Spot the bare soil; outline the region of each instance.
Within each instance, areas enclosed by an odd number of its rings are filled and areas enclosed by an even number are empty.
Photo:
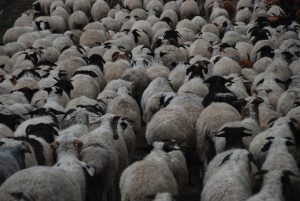
[[[15,20],[25,11],[32,8],[32,3],[36,0],[0,0],[0,42],[1,44],[3,35],[7,29],[13,26]]]

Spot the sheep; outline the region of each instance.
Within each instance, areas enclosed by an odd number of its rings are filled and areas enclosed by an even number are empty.
[[[100,55],[93,54],[93,55],[89,57],[89,64],[94,64],[92,65],[85,66],[78,68],[77,72],[85,74],[90,74],[94,76],[98,75],[96,76],[98,77],[94,77],[94,78],[97,82],[99,85],[99,89],[101,92],[104,87],[105,87],[106,83],[104,79],[104,76],[102,72],[103,64],[102,62],[104,61],[100,56]]]
[[[110,62],[106,62],[104,66],[104,77],[107,83],[113,80],[115,80],[121,78],[123,73],[128,69],[130,68],[130,63],[126,60],[118,60],[120,61]]]
[[[210,15],[210,22],[214,21],[217,17],[222,16],[223,16],[228,19],[230,18],[228,13],[227,10],[219,6],[221,5],[216,1],[215,0],[213,7],[212,6],[212,11]]]
[[[69,14],[64,7],[60,6],[57,7],[51,12],[51,16],[58,16],[62,18],[63,18],[64,21],[66,25],[68,24],[68,20],[70,15]]]
[[[140,0],[124,0],[123,4],[125,8],[126,8],[131,11],[132,10],[133,10],[137,8],[142,8],[142,1]]]
[[[116,142],[119,138],[117,130],[117,125],[119,117],[112,115],[104,116],[100,118],[101,125],[97,128],[95,130],[91,131],[89,135],[86,135],[79,138],[83,145],[81,148],[79,155],[79,159],[83,161],[88,165],[95,168],[95,176],[88,182],[87,187],[88,187],[87,200],[93,200],[97,199],[106,200],[112,200],[114,187],[115,178],[119,169],[119,157],[118,153],[116,149]]]
[[[13,26],[16,27],[27,27],[31,25],[32,23],[32,18],[29,13],[23,12],[25,13],[20,14],[22,15],[16,19]]]
[[[217,61],[213,67],[213,75],[224,76],[234,73],[241,75],[241,68],[239,64],[240,63],[238,63],[232,59],[228,57],[224,56],[218,61]]]
[[[16,53],[22,51],[26,49],[26,47],[23,43],[17,42],[13,42],[5,44],[5,46],[3,46],[3,48],[5,55],[10,56],[10,57],[14,55]]]
[[[175,139],[178,144],[184,142],[191,147],[195,147],[194,140],[195,140],[193,124],[192,120],[186,115],[186,111],[183,107],[175,105],[170,105],[162,109],[155,113],[150,121],[147,125],[145,135],[148,143],[151,143],[155,141],[160,141],[168,139]]]
[[[213,76],[203,82],[205,83],[209,83],[209,90],[208,94],[204,97],[202,104],[206,107],[207,106],[213,102],[225,102],[229,104],[234,105],[234,101],[238,100],[237,99],[236,95],[226,87],[227,82],[228,83],[232,83],[232,81],[219,76]]]
[[[296,89],[298,88],[293,88],[295,89],[289,89],[284,92],[283,92],[278,101],[277,106],[277,111],[281,113],[282,115],[286,115],[291,109],[297,106],[298,106],[299,98],[299,90]]]
[[[256,82],[256,87],[257,87],[254,91],[258,96],[267,98],[269,102],[272,106],[276,107],[279,99],[284,90],[282,87],[280,87],[278,83],[282,83],[283,82],[279,79],[275,78],[274,74],[273,76],[272,74],[271,79],[266,76],[265,78],[260,80],[261,81],[257,82],[256,81],[256,78],[253,83],[255,83]],[[259,76],[255,77],[258,78],[258,77]],[[252,88],[251,90],[253,91]],[[255,89],[255,86],[254,87]]]
[[[139,132],[141,128],[141,118],[139,106],[135,100],[129,95],[129,90],[125,87],[120,87],[117,92],[119,96],[118,96],[111,100],[107,106],[106,114],[112,114],[120,116],[123,118],[127,119],[127,120],[131,125],[136,134],[137,133]]]
[[[295,181],[291,179],[292,177],[296,175],[292,172],[288,170],[271,170],[273,171],[266,170],[262,170],[258,172],[257,171],[256,176],[260,176],[263,177],[262,187],[261,188],[258,193],[246,200],[249,201],[255,201],[263,199],[276,199],[281,200],[279,199],[290,200],[295,200],[296,197],[298,197],[298,186],[296,186],[295,187],[291,181]],[[297,189],[293,188],[296,187]]]
[[[273,123],[273,126],[265,130],[258,135],[251,141],[249,150],[252,152],[259,168],[262,165],[265,160],[266,156],[265,149],[261,149],[265,146],[265,144],[269,142],[269,137],[273,137],[290,138],[296,143],[296,146],[298,146],[299,140],[295,134],[297,131],[295,128],[298,123],[293,120],[294,119],[289,119],[285,117],[281,118],[280,118]],[[296,156],[294,151],[294,156]],[[268,144],[271,145],[271,143]]]
[[[9,29],[4,33],[3,38],[3,42],[4,44],[12,42],[16,42],[21,35],[25,33],[35,32],[34,31],[36,30],[32,27],[28,26],[29,27],[13,27]]]
[[[154,114],[162,108],[166,106],[176,95],[174,92],[157,92],[152,95],[147,102],[145,107],[145,111],[143,111],[143,118],[144,122],[148,123]]]
[[[1,128],[0,135],[0,139],[4,138],[13,137],[13,133],[12,129],[11,129],[6,125],[2,123],[0,123],[0,130]]]
[[[179,43],[192,42],[193,42],[195,38],[195,34],[192,29],[191,29],[187,27],[177,27],[176,29],[181,36],[178,41]]]
[[[72,99],[75,98],[82,96],[86,96],[89,98],[95,99],[99,93],[100,92],[99,85],[93,76],[95,75],[92,75],[92,76],[84,74],[81,74],[81,71],[77,71],[71,79],[71,82],[74,87],[71,91],[70,95]]]
[[[186,76],[186,72],[187,66],[182,64],[178,64],[170,73],[168,77],[169,82],[170,81],[172,88],[176,93],[180,87],[184,82]]]
[[[118,80],[113,80],[109,82],[108,82],[103,91],[112,91],[117,92],[119,88],[124,87],[126,87],[130,94],[132,94],[134,89],[132,88],[134,88],[133,83],[122,79],[116,79]]]
[[[141,20],[134,22],[134,23],[131,28],[131,30],[139,29],[145,32],[148,36],[151,41],[152,37],[154,34],[152,30],[151,26],[149,22],[145,20]]]
[[[58,52],[63,52],[64,48],[69,46],[73,46],[74,44],[72,40],[71,40],[69,36],[64,35],[62,36],[61,36],[53,40],[52,45]]]
[[[138,8],[133,10],[130,12],[131,17],[132,16],[137,20],[146,20],[148,15],[147,14],[145,10]]]
[[[231,74],[228,76],[224,76],[224,78],[230,80],[231,82],[227,84],[227,88],[235,94],[238,99],[243,98],[245,98],[249,96],[249,95],[246,88],[244,84],[244,80],[239,76],[236,74]]]
[[[85,188],[86,186],[85,175],[84,170],[86,170],[90,176],[93,176],[94,168],[87,166],[84,162],[77,160],[77,149],[81,147],[82,143],[74,138],[65,136],[65,138],[62,136],[56,143],[57,148],[56,151],[58,155],[58,162],[52,167],[41,167],[39,166],[26,169],[18,172],[8,179],[1,187],[0,193],[2,200],[12,200],[33,198],[39,200],[66,200],[81,201],[85,200],[86,192]],[[37,188],[41,185],[45,185],[48,188]]]
[[[86,66],[86,61],[80,57],[70,57],[65,59],[57,61],[57,68],[55,69],[66,72],[67,76],[67,79],[70,79],[79,67]]]
[[[268,100],[268,99],[261,97],[262,98],[263,98],[264,102],[259,105],[258,110],[259,115],[258,116],[258,121],[261,128],[265,129],[269,127],[269,126],[268,122],[273,119],[273,120],[278,118],[282,115],[275,110],[274,106],[272,106]]]
[[[127,149],[129,160],[136,148],[136,136],[131,125],[129,123],[125,118],[121,118],[118,124],[118,131],[119,135],[122,135],[124,139]]]
[[[208,88],[200,77],[195,77],[183,83],[179,89],[178,90],[178,95],[191,94],[192,94],[199,96],[197,97],[204,98],[209,92]]]
[[[235,21],[241,22],[245,22],[243,23],[248,24],[250,22],[252,15],[251,9],[246,7],[245,8],[238,10],[235,17]]]
[[[69,81],[58,81],[54,86],[40,90],[36,93],[34,95],[31,101],[31,104],[35,106],[41,107],[50,99],[54,100],[56,103],[62,106],[65,106],[70,99],[70,95],[69,90],[71,91],[73,88],[73,87],[72,83],[69,83]],[[65,89],[58,86],[56,86],[61,84],[69,85],[70,89],[66,89],[68,90],[66,92]]]
[[[191,56],[202,55],[203,57],[210,58],[211,56],[211,52],[209,51],[209,47],[211,47],[211,44],[207,41],[204,39],[196,39],[191,45],[189,49],[189,56]]]
[[[167,79],[159,77],[150,82],[150,83],[146,89],[145,89],[141,98],[141,107],[144,112],[145,110],[145,108],[148,101],[152,95],[158,92],[171,92],[173,91]]]
[[[245,200],[251,196],[251,167],[249,163],[249,157],[248,159],[249,151],[241,149],[238,149],[224,157],[223,161],[221,162],[219,170],[214,173],[207,181],[202,191],[201,196],[201,201],[206,201],[214,199],[221,200],[238,200],[242,199]]]
[[[42,23],[46,23],[50,26],[49,27],[48,29],[52,29],[54,32],[59,33],[64,33],[66,30],[67,29],[65,21],[62,17],[58,16],[43,16],[35,19],[35,23],[38,29],[39,30],[43,30],[42,25]]]
[[[285,61],[279,58],[275,58],[270,64],[269,63],[266,69],[265,68],[265,73],[272,73],[279,79],[283,81],[287,81],[291,76],[291,73],[288,67],[288,63]]]
[[[176,27],[176,26],[178,22],[178,17],[175,11],[170,9],[165,9],[167,10],[164,10],[160,16],[160,20],[165,22],[172,28]]]
[[[231,162],[229,160],[239,156],[240,155],[247,154],[245,149],[235,148],[228,150],[222,152],[218,154],[211,160],[206,169],[205,175],[203,179],[203,184],[204,186],[207,182],[212,176],[223,168],[222,165],[227,162]],[[249,151],[248,154],[249,166],[251,166],[251,172],[255,172],[257,169],[255,162],[251,153]]]
[[[35,89],[25,88],[20,88],[22,89],[13,90],[9,93],[11,94],[4,94],[0,95],[0,102],[4,104],[8,104],[21,103],[26,104],[30,103],[32,97],[34,93],[35,93],[39,90]]]
[[[240,41],[242,42],[237,42],[235,45],[235,47],[238,51],[240,55],[240,64],[243,69],[243,65],[241,65],[242,62],[246,62],[246,60],[249,64],[250,62],[250,57],[251,51],[253,47],[253,45],[247,42],[244,42]]]
[[[31,47],[36,39],[42,38],[47,36],[51,34],[51,31],[47,30],[43,31],[39,31],[29,32],[23,34],[18,38],[17,42],[22,44],[27,48]]]
[[[163,10],[163,3],[161,1],[157,0],[150,0],[146,5],[146,11],[147,9],[149,14],[154,14],[156,16],[160,16]]]
[[[30,150],[24,144],[20,142],[16,142],[2,141],[2,139],[0,139],[0,155],[1,159],[0,170],[0,184],[1,184],[10,176],[16,172],[24,168],[25,168],[25,164],[24,159],[25,152],[29,152]]]
[[[180,18],[183,19],[190,19],[190,20],[196,16],[199,15],[200,11],[200,10],[197,3],[193,0],[187,0],[189,1],[185,1],[181,4],[180,9]]]
[[[84,12],[87,15],[85,16],[90,16],[91,14],[91,5],[90,1],[82,0],[76,0],[73,5],[73,12],[80,11]]]
[[[178,190],[177,183],[173,175],[167,160],[168,160],[168,156],[164,149],[164,142],[154,142],[154,148],[148,156],[144,160],[135,162],[127,168],[125,170],[122,174],[120,180],[121,201],[129,200],[145,200],[149,201],[148,196],[155,195],[159,192],[168,192],[172,194],[177,194]]]
[[[266,159],[263,164],[261,169],[270,170],[270,171],[275,170],[289,170],[293,172],[298,175],[299,173],[299,169],[296,160],[293,155],[289,152],[288,147],[292,146],[296,146],[295,145],[292,140],[286,139],[275,138],[270,137],[269,139],[268,137],[268,141],[262,149],[263,151],[267,151],[267,154]]]
[[[202,102],[202,98],[201,98],[196,95],[187,93],[188,94],[184,94],[176,96],[170,101],[169,105],[177,105],[182,107],[186,110],[188,115],[194,124],[195,124],[199,116],[203,110],[204,108],[203,106],[198,103],[201,102]]]
[[[69,28],[72,30],[73,29],[83,29],[89,22],[88,18],[85,14],[84,12],[80,11],[75,11],[77,12],[72,13],[69,18],[68,21]]]
[[[67,47],[63,47],[63,49],[59,56],[58,61],[64,60],[69,58],[72,57],[86,57],[87,51],[84,47],[80,46],[70,46],[72,47],[65,46]]]
[[[200,160],[204,166],[214,157],[215,153],[213,144],[214,140],[214,133],[219,130],[222,125],[228,122],[237,121],[241,120],[241,116],[235,108],[230,105],[226,103],[212,103],[204,109],[197,120],[196,124],[197,148]]]
[[[101,19],[100,22],[104,27],[106,30],[110,30],[108,31],[112,37],[115,33],[113,32],[118,32],[120,30],[120,26],[117,21],[113,18],[109,17],[105,17]]]

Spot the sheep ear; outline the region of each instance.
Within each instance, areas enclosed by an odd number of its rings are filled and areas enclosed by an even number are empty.
[[[80,150],[82,148],[83,144],[83,142],[77,139],[75,139],[74,142],[74,144],[77,150]]]
[[[289,140],[286,141],[286,146],[295,146],[297,145],[293,142]]]
[[[286,199],[287,200],[293,200],[294,195],[296,194],[295,190],[296,190],[293,185],[289,177],[290,175],[294,176],[296,175],[292,172],[288,170],[284,170],[283,172],[282,170],[282,175],[281,179],[283,195]]]
[[[261,188],[263,180],[263,175],[264,175],[269,171],[267,170],[262,169],[260,170],[254,174],[253,179],[252,189],[252,193],[254,194],[258,193]]]
[[[81,161],[81,164],[83,169],[89,176],[93,177],[95,174],[95,168],[90,166],[85,163],[86,162]]]
[[[231,158],[229,157],[234,153],[229,153],[231,154],[226,155],[223,159],[220,165],[218,166],[221,166],[227,161]]]
[[[117,130],[117,126],[118,122],[121,117],[119,116],[114,116],[111,121],[111,125],[113,132],[113,136],[114,140],[118,140],[119,139],[119,135]]]
[[[120,54],[120,52],[114,52],[112,55],[112,61],[115,62],[118,58]]]
[[[23,152],[24,150],[24,153],[32,153],[28,144],[24,142],[22,142],[22,146],[20,147]]]
[[[55,141],[51,143],[50,146],[52,149],[52,150],[56,150],[58,148],[59,144],[59,142]]]
[[[267,152],[270,148],[272,144],[272,141],[268,141],[270,142],[267,142],[261,150],[263,152]]]

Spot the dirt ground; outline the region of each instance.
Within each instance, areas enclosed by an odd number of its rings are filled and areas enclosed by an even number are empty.
[[[13,26],[15,20],[25,11],[31,8],[32,8],[32,3],[36,0],[0,0],[0,44],[2,41],[2,37],[6,30],[11,27]]]

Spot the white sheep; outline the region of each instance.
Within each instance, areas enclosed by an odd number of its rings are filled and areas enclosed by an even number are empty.
[[[159,77],[150,82],[150,83],[148,86],[144,91],[141,100],[141,107],[144,112],[145,110],[145,108],[148,101],[152,95],[158,92],[171,92],[173,91],[167,79]]]
[[[13,27],[7,30],[6,31],[3,36],[3,42],[4,44],[12,42],[16,42],[18,39],[22,34],[32,32],[36,30],[33,27],[29,26],[27,27]]]
[[[122,173],[119,186],[120,186],[121,196],[121,201],[130,200],[137,200],[146,201],[150,200],[148,196],[156,195],[156,193],[161,192],[168,192],[172,194],[177,194],[178,190],[177,183],[172,172],[167,160],[168,160],[168,154],[163,150],[164,144],[163,142],[154,142],[154,148],[148,156],[144,160],[136,162],[131,165]]]
[[[83,29],[89,22],[88,18],[84,12],[80,11],[75,11],[77,12],[72,13],[69,18],[68,21],[69,28],[72,30],[73,29]]]
[[[180,9],[180,18],[183,19],[190,19],[190,20],[196,16],[198,16],[200,14],[200,10],[196,1],[192,0],[187,0],[189,1],[185,1],[181,4]]]
[[[129,95],[129,90],[125,87],[122,87],[117,90],[118,96],[111,100],[107,107],[106,113],[108,114],[112,114],[120,116],[123,118],[127,119],[127,120],[131,125],[136,134],[137,133],[139,132],[141,128],[141,113],[138,105],[134,98]]]
[[[89,167],[83,162],[77,159],[77,150],[82,144],[82,143],[71,138],[67,139],[57,139],[59,144],[57,148],[58,158],[58,162],[52,167],[41,167],[39,166],[30,168],[20,171],[10,178],[0,188],[1,200],[18,200],[19,198],[26,199],[33,198],[39,200],[60,200],[81,201],[85,200],[86,192],[85,188],[86,188],[85,174],[83,168],[93,177],[94,168]],[[48,186],[46,188],[38,188],[42,185]]]
[[[201,201],[207,201],[215,199],[220,200],[238,200],[242,199],[245,200],[251,196],[251,167],[249,163],[249,157],[248,159],[249,151],[241,149],[237,149],[234,153],[231,153],[224,157],[224,158],[220,165],[221,165],[220,169],[213,174],[207,181],[202,191],[201,196]]]
[[[162,109],[155,113],[150,121],[147,125],[145,135],[148,143],[152,143],[155,141],[159,141],[171,139],[175,139],[178,144],[184,142],[191,147],[195,147],[195,141],[194,128],[192,120],[187,116],[186,111],[183,107],[176,105],[170,105]]]
[[[75,0],[75,1],[73,5],[73,10],[72,8],[73,13],[77,11],[81,11],[85,13],[86,16],[90,16],[91,14],[91,5],[90,1],[82,0]]]
[[[196,123],[197,148],[200,160],[205,166],[215,155],[213,141],[214,143],[214,134],[224,123],[241,120],[241,116],[237,110],[229,104],[225,103],[215,103],[213,102],[203,110],[198,119]]]
[[[89,190],[87,200],[93,200],[97,199],[106,200],[113,200],[114,192],[114,188],[115,178],[117,175],[119,168],[119,158],[115,141],[119,139],[117,128],[119,117],[113,115],[105,116],[100,118],[101,125],[90,133],[91,134],[80,137],[80,140],[84,143],[80,151],[79,156],[80,159],[85,162],[89,165],[95,168],[95,175],[90,181],[87,186]]]

